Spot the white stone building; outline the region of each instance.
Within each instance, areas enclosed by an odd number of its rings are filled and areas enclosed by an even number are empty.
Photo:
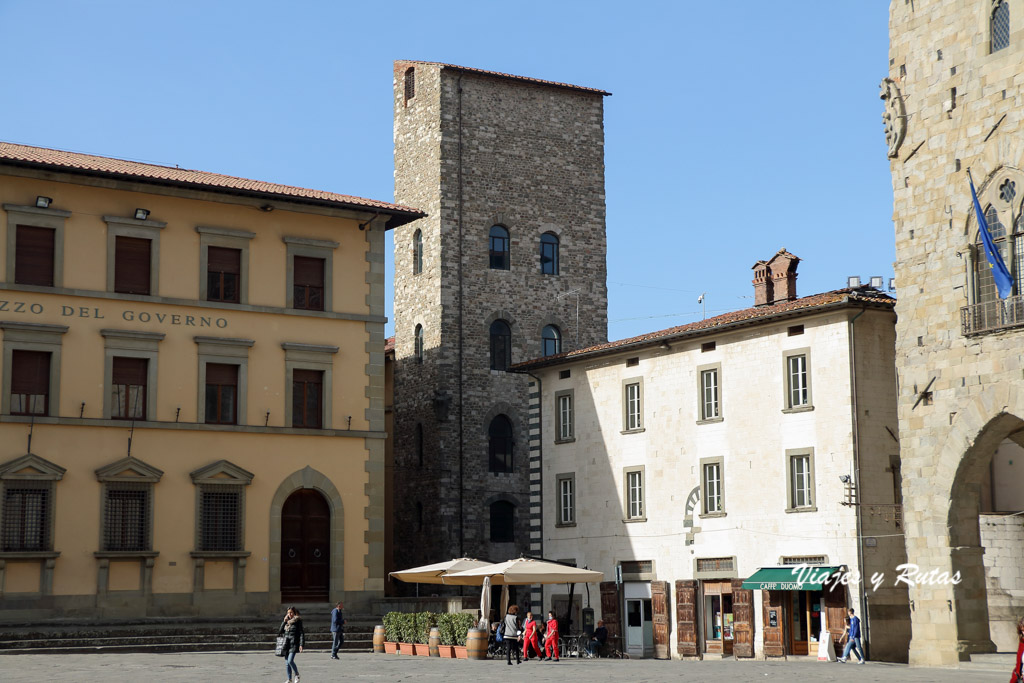
[[[605,572],[600,598],[578,585],[572,597],[573,630],[589,625],[591,606],[615,637],[623,629],[622,648],[635,656],[671,657],[816,655],[826,632],[839,639],[848,606],[866,614],[871,659],[905,660],[909,638],[909,607],[905,590],[895,587],[894,568],[904,561],[896,414],[894,299],[871,287],[860,287],[795,298],[796,258],[784,250],[754,267],[757,306],[682,326],[520,364],[512,370],[531,374],[536,397],[531,418],[533,447],[540,450],[540,467],[532,470],[532,496],[542,499],[542,521],[533,530],[533,553]],[[822,590],[821,577],[884,572],[887,580],[876,591],[853,582]],[[544,587],[543,608],[565,613],[570,599],[565,586]],[[804,563],[821,568],[802,581],[790,571],[757,572]],[[752,589],[778,579],[781,590]]]

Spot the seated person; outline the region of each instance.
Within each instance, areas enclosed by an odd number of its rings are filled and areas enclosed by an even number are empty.
[[[608,633],[607,629],[604,625],[603,620],[598,620],[596,628],[587,646],[588,651],[591,656],[597,656],[600,649],[604,647],[607,641]]]

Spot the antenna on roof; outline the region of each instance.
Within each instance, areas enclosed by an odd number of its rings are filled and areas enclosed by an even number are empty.
[[[702,313],[703,319],[706,319],[706,304],[705,302],[706,292],[702,292],[698,298],[697,303],[702,305]]]

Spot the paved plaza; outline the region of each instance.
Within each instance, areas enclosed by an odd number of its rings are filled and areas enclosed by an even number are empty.
[[[972,665],[962,670],[911,668],[901,665],[874,663],[862,665],[800,661],[775,662],[726,660],[690,662],[643,660],[564,660],[558,664],[532,661],[508,668],[503,661],[476,662],[392,655],[343,654],[340,661],[331,661],[325,652],[308,652],[297,657],[303,683],[350,680],[478,683],[483,680],[554,682],[584,681],[591,683],[603,681],[640,682],[679,680],[736,682],[741,681],[811,681],[967,683],[1007,680],[1010,669],[1002,666],[1013,657]],[[93,683],[117,681],[230,683],[254,681],[281,682],[285,680],[283,661],[268,652],[218,653],[43,655],[0,656],[0,679],[5,683],[21,681]]]

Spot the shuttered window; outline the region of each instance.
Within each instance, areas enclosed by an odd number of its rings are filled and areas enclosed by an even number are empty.
[[[116,236],[115,244],[114,291],[120,293],[146,295],[151,294],[151,239]]]
[[[50,549],[50,500],[53,490],[52,482],[5,482],[4,489],[2,528],[2,542],[0,548],[3,552],[45,551]]]
[[[310,370],[296,369],[293,372],[293,397],[292,426],[298,428],[321,429],[323,423],[322,406],[323,372]]]
[[[55,229],[18,225],[16,229],[15,264],[15,283],[22,284],[45,286],[54,286],[55,246]]]
[[[148,359],[143,358],[113,357],[111,400],[111,419],[146,419],[146,396],[148,368]]]
[[[241,259],[242,250],[238,249],[209,246],[207,253],[207,300],[231,303],[239,303],[240,299]]]
[[[238,365],[209,363],[206,366],[205,422],[209,424],[237,424]]]
[[[293,298],[293,306],[297,309],[323,311],[324,305],[325,259],[300,256],[295,256],[293,264],[293,281],[294,285]]]
[[[10,411],[12,415],[49,415],[48,399],[49,395],[51,354],[47,352],[22,350],[14,349],[12,353],[11,380],[11,394]]]

